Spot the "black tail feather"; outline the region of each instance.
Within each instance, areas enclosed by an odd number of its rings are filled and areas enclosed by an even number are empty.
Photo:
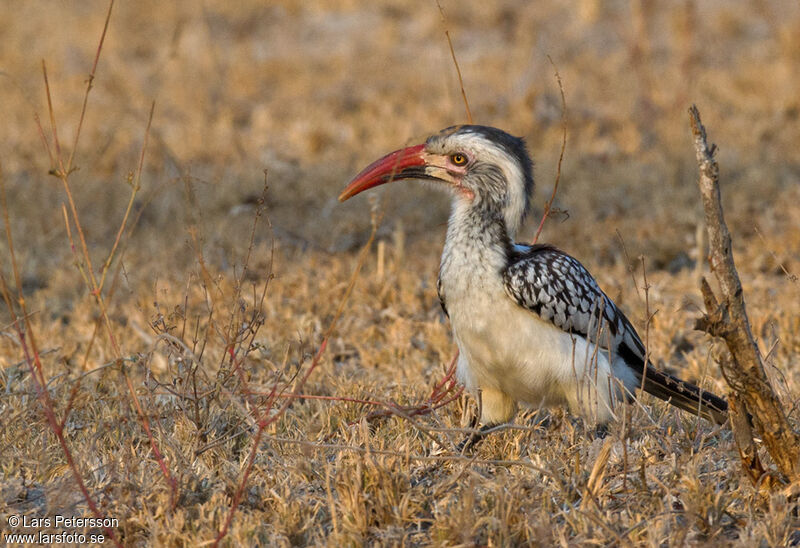
[[[710,392],[701,389],[693,384],[674,376],[656,369],[651,366],[647,366],[643,388],[646,392],[663,400],[683,410],[695,414],[718,424],[722,424],[728,419],[728,404],[726,400]],[[641,384],[641,375],[637,374]]]

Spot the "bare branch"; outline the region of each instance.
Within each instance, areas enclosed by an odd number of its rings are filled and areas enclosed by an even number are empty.
[[[562,140],[555,181],[551,195],[545,205],[543,215],[532,242],[537,243],[545,222],[552,210],[552,204],[555,198],[558,188],[560,180],[563,160],[566,147],[567,138],[566,101],[562,81],[557,68],[551,57],[548,54],[548,59],[553,67],[560,92],[562,109],[561,113],[562,133]]]
[[[770,384],[764,369],[762,357],[752,333],[746,311],[742,287],[733,259],[731,236],[724,219],[719,186],[719,168],[714,156],[716,146],[707,144],[706,131],[701,122],[698,109],[693,105],[689,110],[690,120],[700,174],[698,184],[702,197],[709,240],[709,262],[721,289],[721,301],[716,298],[705,279],[701,287],[707,314],[697,322],[696,327],[725,341],[730,356],[725,353],[719,360],[722,371],[731,389],[731,417],[744,468],[754,481],[760,481],[764,469],[758,461],[755,443],[749,429],[751,423],[785,480],[796,481],[800,476],[800,435],[791,428],[782,405]]]

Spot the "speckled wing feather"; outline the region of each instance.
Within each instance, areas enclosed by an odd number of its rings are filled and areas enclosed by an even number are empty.
[[[446,306],[446,300],[442,284],[441,277],[437,277],[437,293],[439,300],[440,305],[442,310],[445,315],[449,318],[449,313]]]
[[[630,346],[633,353],[643,362],[644,358],[644,347],[635,331],[625,316],[603,292],[589,272],[574,258],[551,246],[545,245],[524,246],[516,245],[513,249],[510,265],[504,273],[505,290],[517,303],[565,331],[582,336],[604,349],[616,352],[620,344],[624,342]]]
[[[631,369],[640,382],[644,374],[644,390],[683,409],[722,424],[727,417],[727,402],[720,398],[672,375],[658,370],[648,363],[645,369],[645,348],[633,325],[600,288],[593,277],[580,262],[552,246],[546,245],[525,246],[516,244],[512,249],[509,265],[503,275],[506,293],[520,305],[565,331],[585,338],[621,358]]]

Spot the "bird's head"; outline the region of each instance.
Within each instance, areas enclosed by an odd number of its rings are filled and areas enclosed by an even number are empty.
[[[532,163],[523,140],[496,128],[473,125],[464,125],[451,127],[429,137],[425,143],[395,151],[372,163],[354,178],[339,196],[341,202],[367,189],[393,181],[405,179],[417,179],[433,181],[453,191],[456,200],[471,207],[482,209],[489,213],[503,215],[509,235],[513,236],[527,213],[529,202],[533,189]]]

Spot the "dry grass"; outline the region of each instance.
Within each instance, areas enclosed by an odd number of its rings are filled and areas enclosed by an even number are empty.
[[[784,545],[800,527],[796,508],[781,495],[759,496],[742,476],[731,434],[647,398],[611,429],[608,447],[558,411],[543,425],[527,412],[464,458],[453,451],[472,401],[464,397],[428,415],[363,421],[378,406],[353,400],[415,405],[429,397],[452,357],[453,345],[434,290],[447,202],[423,187],[397,185],[382,192],[387,211],[378,232],[383,264],[373,246],[324,355],[301,392],[332,399],[284,399],[272,390],[292,391],[310,366],[354,272],[371,223],[364,199],[338,206],[335,198],[347,178],[376,156],[464,118],[460,92],[436,5],[334,1],[229,4],[212,0],[204,3],[125,2],[115,6],[69,180],[93,265],[102,265],[117,237],[139,161],[151,100],[157,101],[139,193],[103,293],[122,366],[103,327],[103,315],[76,265],[62,216],[63,188],[54,176],[32,115],[48,120],[40,59],[46,59],[58,129],[68,157],[107,5],[22,2],[0,20],[0,162],[27,311],[57,418],[68,412],[63,431],[85,484],[103,514],[120,519],[116,534],[123,544],[194,545],[217,537],[239,488],[245,487],[224,542],[235,544],[415,544]],[[570,213],[548,221],[541,236],[579,257],[641,328],[646,315],[638,255],[646,257],[651,312],[650,351],[657,363],[720,393],[725,390],[703,334],[691,331],[698,309],[696,228],[701,219],[685,106],[696,101],[720,153],[724,199],[753,327],[792,422],[798,424],[800,332],[800,137],[800,11],[794,3],[695,2],[641,10],[636,3],[585,0],[568,7],[558,2],[444,4],[475,122],[495,125],[526,137],[537,159],[536,213],[523,234],[531,238],[554,181],[560,146],[560,99],[548,53],[563,79],[569,111],[569,140],[555,207]],[[12,318],[0,310],[0,531],[11,514],[45,516],[89,513],[46,417]],[[176,487],[175,493],[159,468],[121,369],[127,371]],[[266,168],[269,173],[264,216],[252,233]],[[0,270],[12,281],[8,241],[0,241]],[[241,481],[251,453],[255,456],[247,483]],[[264,423],[286,403],[286,411],[270,424]]]

